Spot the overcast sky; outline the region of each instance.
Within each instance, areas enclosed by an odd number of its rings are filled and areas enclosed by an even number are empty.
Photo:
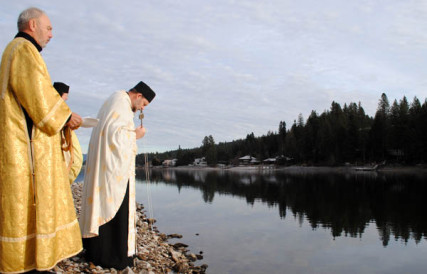
[[[145,111],[144,125],[147,129],[146,137],[138,141],[139,151],[160,152],[182,148],[200,147],[204,136],[212,135],[217,143],[245,138],[252,131],[257,137],[278,129],[279,121],[285,121],[288,129],[301,112],[305,120],[313,109],[320,113],[329,109],[333,100],[341,104],[360,101],[368,115],[374,116],[381,93],[386,93],[390,101],[406,96],[411,103],[415,95],[423,102],[427,96],[427,1],[420,0],[392,1],[343,1],[339,0],[323,1],[310,0],[242,1],[225,0],[205,1],[187,0],[181,1],[137,0],[57,1],[50,0],[14,1],[0,0],[0,47],[2,51],[17,32],[16,23],[19,13],[27,7],[36,6],[46,11],[52,23],[54,36],[42,53],[53,81],[63,81],[71,86],[69,104],[72,110],[83,116],[95,117],[104,100],[115,91],[123,89],[127,90],[143,79],[158,95]],[[77,133],[85,154],[92,130],[80,128]]]

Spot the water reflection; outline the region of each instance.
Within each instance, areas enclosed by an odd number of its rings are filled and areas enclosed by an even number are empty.
[[[271,172],[262,174],[256,173],[242,173],[223,171],[153,169],[151,179],[152,183],[160,182],[172,185],[176,185],[179,190],[184,187],[189,187],[201,190],[205,203],[211,203],[214,199],[216,194],[224,194],[246,198],[247,204],[252,204],[256,201],[261,201],[269,206],[278,208],[280,218],[286,218],[286,212],[291,212],[295,218],[308,220],[313,230],[320,227],[330,229],[332,237],[346,236],[355,237],[361,237],[369,223],[375,223],[383,245],[387,246],[391,238],[400,239],[406,243],[409,239],[414,239],[416,243],[427,238],[426,204],[424,199],[427,192],[426,174],[374,173],[327,173],[311,172],[299,173]],[[138,178],[143,180],[146,175],[142,172],[137,174]]]

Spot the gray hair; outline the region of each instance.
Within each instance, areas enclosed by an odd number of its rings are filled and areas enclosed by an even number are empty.
[[[34,7],[31,7],[21,12],[18,18],[17,24],[18,30],[19,31],[24,31],[27,27],[28,23],[31,19],[38,18],[44,14],[46,13],[42,10]]]

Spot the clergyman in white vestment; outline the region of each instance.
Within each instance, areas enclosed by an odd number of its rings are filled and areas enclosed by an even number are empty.
[[[145,128],[141,126],[135,128],[133,120],[136,111],[144,109],[154,98],[155,94],[151,88],[141,81],[133,88],[127,92],[124,90],[116,92],[109,97],[101,108],[97,116],[99,122],[92,132],[88,151],[82,198],[82,209],[80,219],[80,224],[83,240],[83,245],[86,250],[86,259],[96,265],[120,270],[132,265],[132,257],[135,253],[135,242],[136,236],[135,217],[136,213],[135,202],[135,159],[137,151],[136,140],[145,136]]]

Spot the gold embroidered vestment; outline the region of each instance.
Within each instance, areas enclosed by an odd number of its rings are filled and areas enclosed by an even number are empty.
[[[45,270],[52,268],[59,261],[79,253],[82,248],[80,231],[76,215],[66,167],[61,147],[61,139],[60,132],[72,112],[53,87],[47,68],[40,54],[31,42],[23,38],[16,38],[7,45],[3,54],[0,69],[0,272],[24,272],[32,269]],[[23,109],[25,109],[33,122],[32,137],[30,141]]]

